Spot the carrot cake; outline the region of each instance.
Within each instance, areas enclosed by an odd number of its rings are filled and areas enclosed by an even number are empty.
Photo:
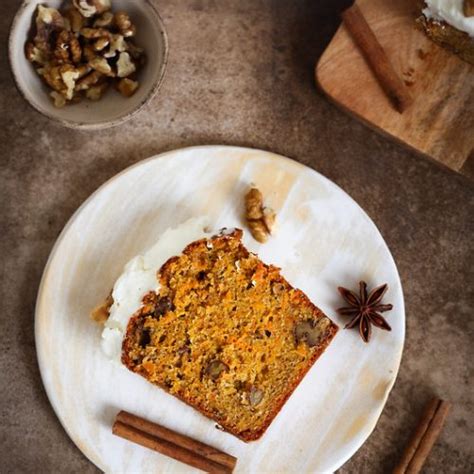
[[[218,423],[225,430],[246,441],[259,439],[301,380],[332,340],[338,327],[316,307],[301,290],[294,289],[274,266],[266,264],[242,245],[242,231],[238,229],[201,236],[203,222],[198,219],[187,225],[188,232],[169,230],[148,253],[131,261],[114,287],[109,303],[110,308],[103,335],[104,349],[109,355],[118,356],[127,368],[187,403]],[[183,235],[192,243],[177,249],[182,243]]]
[[[423,3],[422,15],[418,21],[424,30],[428,37],[438,44],[457,54],[460,58],[474,65],[474,0],[425,0]]]

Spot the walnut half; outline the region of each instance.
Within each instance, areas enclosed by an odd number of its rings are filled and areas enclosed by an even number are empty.
[[[253,187],[248,192],[245,197],[246,217],[248,225],[252,235],[258,242],[263,243],[267,241],[269,235],[271,235],[274,225],[276,217],[275,213],[272,209],[263,206],[263,195],[257,188]]]

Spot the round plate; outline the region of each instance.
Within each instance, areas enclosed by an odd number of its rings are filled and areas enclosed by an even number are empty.
[[[351,457],[374,429],[396,377],[403,349],[405,321],[402,289],[395,263],[380,233],[367,215],[345,192],[316,172],[292,160],[265,151],[221,146],[207,146],[177,150],[145,160],[127,169],[107,182],[82,205],[64,229],[52,252],[43,275],[36,307],[36,341],[40,370],[51,404],[68,434],[85,455],[102,470],[108,472],[190,472],[188,466],[112,435],[111,428],[116,412],[124,409],[215,446],[237,457],[237,472],[318,472],[335,470]],[[261,439],[247,444],[215,428],[215,423],[139,376],[109,361],[100,350],[101,327],[89,319],[90,310],[106,296],[128,260],[151,246],[165,229],[175,226],[193,216],[209,215],[216,229],[226,226],[247,228],[242,220],[244,194],[252,182],[263,192],[265,203],[278,213],[278,225],[275,234],[266,244],[260,245],[245,231],[244,243],[266,262],[278,265],[291,284],[302,289],[316,305],[342,327],[347,321],[336,314],[336,308],[344,304],[336,289],[338,285],[356,289],[360,279],[367,281],[369,287],[386,282],[390,285],[384,301],[393,303],[394,309],[385,315],[393,331],[374,330],[370,344],[363,343],[356,330],[340,330],[333,342],[305,377]]]

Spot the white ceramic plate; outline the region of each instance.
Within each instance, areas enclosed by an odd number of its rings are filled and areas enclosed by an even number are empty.
[[[52,252],[43,276],[36,307],[36,342],[40,369],[51,404],[70,437],[91,461],[106,472],[190,472],[190,467],[111,435],[111,426],[118,409],[124,409],[211,444],[238,457],[237,472],[323,472],[336,470],[353,455],[375,427],[397,374],[403,347],[405,322],[402,288],[394,261],[382,237],[368,216],[345,192],[316,172],[284,157],[258,150],[210,145],[178,150],[154,157],[134,165],[108,181],[81,206],[64,229]],[[347,321],[337,316],[335,309],[343,304],[335,288],[340,285],[356,289],[360,279],[366,280],[370,287],[387,281],[389,289],[384,301],[394,303],[394,309],[385,315],[393,331],[374,330],[370,344],[364,344],[355,330],[340,330],[334,341],[305,377],[261,440],[247,444],[214,428],[216,424],[139,376],[109,362],[100,350],[101,328],[89,319],[89,312],[108,292],[127,261],[153,244],[165,229],[179,224],[192,216],[209,215],[216,227],[242,227],[243,196],[250,183],[255,183],[278,214],[278,230],[268,243],[260,245],[247,234],[243,241],[265,261],[279,265],[289,282],[305,291],[313,302],[341,326]]]

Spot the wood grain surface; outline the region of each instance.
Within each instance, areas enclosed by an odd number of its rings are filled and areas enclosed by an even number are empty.
[[[402,289],[395,263],[380,233],[367,215],[344,191],[318,173],[296,162],[271,153],[243,148],[214,146],[182,149],[143,161],[114,177],[91,196],[73,216],[56,243],[46,267],[38,297],[35,323],[37,353],[43,381],[52,406],[69,435],[86,456],[105,472],[190,472],[188,466],[114,436],[110,430],[116,415],[122,409],[213,446],[238,458],[236,472],[310,472],[333,471],[341,466],[364,442],[375,426],[397,375],[405,337],[405,316]],[[302,289],[312,301],[342,327],[346,321],[335,313],[342,303],[336,289],[338,285],[356,289],[359,279],[365,279],[371,287],[384,281],[390,285],[385,300],[395,305],[387,316],[393,331],[375,331],[370,344],[363,344],[357,331],[341,330],[329,347],[301,382],[260,441],[246,443],[217,429],[214,422],[144,379],[107,359],[100,349],[101,327],[88,318],[90,310],[107,294],[129,259],[150,247],[165,229],[176,226],[191,217],[207,215],[214,228],[243,226],[243,197],[250,184],[255,182],[278,215],[276,234],[261,246],[244,231],[244,244],[267,262],[280,266],[283,274],[291,284]]]
[[[358,0],[357,4],[386,52],[395,69],[408,87],[414,99],[412,106],[401,115],[393,108],[344,25],[340,27],[316,66],[316,81],[330,99],[356,117],[377,130],[455,170],[470,176],[470,172],[474,142],[474,68],[430,41],[416,26],[415,20],[420,13],[414,0]]]

